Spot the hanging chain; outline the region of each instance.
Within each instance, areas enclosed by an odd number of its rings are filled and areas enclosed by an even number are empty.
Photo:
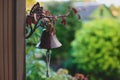
[[[46,54],[46,62],[47,68],[46,73],[46,77],[47,77],[51,76],[49,74],[50,66],[51,54],[49,49],[47,49]]]

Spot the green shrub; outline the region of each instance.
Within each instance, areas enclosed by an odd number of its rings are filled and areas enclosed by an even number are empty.
[[[50,77],[51,78],[46,78],[46,80],[77,80],[74,78],[70,75],[69,75],[67,70],[65,69],[59,69],[54,76]]]
[[[72,43],[72,45],[73,51],[72,56],[74,59],[74,63],[77,64],[77,69],[84,72],[85,73],[90,75],[91,76],[91,80],[120,80],[120,46],[120,23],[118,21],[111,19],[101,19],[93,21],[92,21],[85,24],[81,29],[76,32],[75,39]]]

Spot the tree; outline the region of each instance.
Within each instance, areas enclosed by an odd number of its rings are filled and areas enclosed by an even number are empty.
[[[91,79],[92,80],[118,80],[120,79],[119,75],[120,75],[120,42],[120,23],[118,21],[111,19],[101,19],[99,20],[92,21],[90,22],[85,24],[82,28],[82,29],[77,31],[75,36],[75,40],[72,43],[73,53],[71,55],[74,59],[74,64],[78,65],[77,66],[77,70],[87,74],[90,75]],[[70,66],[69,64],[68,66]]]

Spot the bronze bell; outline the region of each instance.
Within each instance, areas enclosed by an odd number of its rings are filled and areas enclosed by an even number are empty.
[[[37,45],[36,47],[38,48],[45,49],[51,49],[61,47],[62,45],[58,40],[55,34],[50,32],[51,31],[45,30],[43,30],[42,35],[40,41]]]

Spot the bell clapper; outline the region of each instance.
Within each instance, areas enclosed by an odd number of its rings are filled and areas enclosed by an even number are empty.
[[[50,66],[50,62],[51,56],[50,49],[47,49],[46,54],[46,62],[47,68],[46,73],[46,77],[47,77],[51,76],[49,74]]]

